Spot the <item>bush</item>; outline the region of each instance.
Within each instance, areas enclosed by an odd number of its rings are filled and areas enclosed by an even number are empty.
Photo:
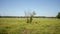
[[[60,20],[60,12],[58,12],[57,18],[59,18]]]
[[[0,34],[8,34],[7,29],[6,27],[2,27],[2,30],[0,27]]]

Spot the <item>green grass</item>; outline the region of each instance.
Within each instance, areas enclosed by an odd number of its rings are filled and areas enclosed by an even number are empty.
[[[60,19],[54,18],[33,18],[33,22],[31,23],[26,23],[26,18],[0,18],[0,34],[60,34]]]

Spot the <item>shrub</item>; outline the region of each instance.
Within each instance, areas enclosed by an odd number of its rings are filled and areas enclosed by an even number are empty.
[[[60,12],[58,12],[57,18],[60,19]]]

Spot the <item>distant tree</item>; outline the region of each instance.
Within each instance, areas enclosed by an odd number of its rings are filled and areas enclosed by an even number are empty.
[[[0,17],[1,19],[1,15]]]
[[[31,14],[30,12],[30,24],[32,22],[34,15],[36,15],[35,11],[34,10]]]
[[[0,13],[0,17],[1,19],[1,15]]]
[[[57,18],[59,18],[60,20],[60,12],[58,12]]]
[[[27,19],[26,23],[27,22],[28,24],[29,20],[28,17],[30,16],[28,14],[25,10],[24,14],[25,12],[25,16]]]
[[[34,15],[36,15],[35,11],[31,12],[25,12],[25,17],[27,17],[27,23],[31,23],[33,19]],[[29,18],[30,18],[30,19],[29,20]]]

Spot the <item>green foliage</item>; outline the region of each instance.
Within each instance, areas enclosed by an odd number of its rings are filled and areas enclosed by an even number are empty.
[[[60,11],[57,16],[57,18],[59,18],[60,20]]]
[[[0,34],[8,34],[8,30],[7,32],[8,27],[6,25],[5,27],[1,26],[0,27]]]
[[[27,17],[27,23],[29,23],[29,19]]]
[[[33,18],[31,15],[30,20],[30,24],[32,22]]]

